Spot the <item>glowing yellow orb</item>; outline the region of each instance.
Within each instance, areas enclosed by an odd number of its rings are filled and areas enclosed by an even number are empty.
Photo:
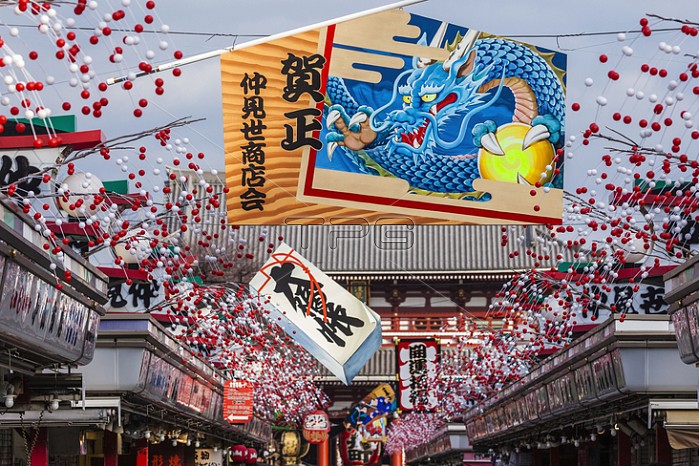
[[[495,137],[503,151],[505,155],[496,155],[482,148],[478,152],[478,166],[481,178],[499,181],[518,183],[518,173],[532,185],[539,181],[543,184],[549,182],[553,176],[553,169],[546,171],[547,165],[552,165],[555,153],[553,146],[548,140],[544,140],[536,142],[526,149],[522,151],[522,142],[527,132],[531,129],[530,125],[519,123],[510,123],[498,128]],[[541,173],[546,173],[545,177],[541,179]]]

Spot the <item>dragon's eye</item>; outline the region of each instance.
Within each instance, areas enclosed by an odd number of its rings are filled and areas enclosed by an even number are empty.
[[[433,101],[436,99],[437,95],[436,93],[432,93],[430,94],[426,94],[422,96],[421,95],[421,100],[424,102],[428,103]]]
[[[412,101],[412,97],[409,95],[404,95],[403,98],[403,102],[407,104],[411,104]]]

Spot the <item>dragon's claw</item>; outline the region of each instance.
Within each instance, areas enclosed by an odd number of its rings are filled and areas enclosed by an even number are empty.
[[[542,124],[537,124],[529,129],[522,141],[522,150],[526,150],[532,145],[537,142],[550,139],[551,135],[548,127]]]
[[[329,160],[332,161],[332,157],[334,152],[337,148],[339,143],[335,142],[329,142],[326,149],[327,151],[327,155]]]
[[[520,185],[532,186],[532,183],[531,183],[518,172],[517,175],[517,180]]]
[[[326,138],[327,143],[327,154],[328,158],[332,161],[332,156],[335,150],[342,144],[344,144],[344,135],[340,133],[329,133]]]
[[[328,114],[326,118],[326,125],[328,128],[332,128],[335,126],[335,122],[341,118],[342,114],[339,110],[335,109],[331,109],[328,113]]]
[[[549,134],[543,138],[535,138],[535,142],[539,140],[548,139],[552,144],[556,145],[559,141],[563,130],[561,122],[556,118],[548,114],[546,115],[540,115],[533,118],[531,124],[533,128],[532,129],[538,126],[543,126]],[[543,131],[540,127],[537,131],[543,133]],[[523,143],[523,149],[527,149],[526,148]],[[527,136],[529,136],[528,132]]]
[[[472,131],[473,141],[476,146],[490,151],[498,155],[503,155],[503,152],[493,134],[497,131],[497,124],[491,120],[487,120],[474,126]],[[486,147],[487,144],[490,147]]]
[[[495,155],[501,156],[505,155],[505,154],[498,141],[494,133],[489,132],[482,136],[480,141],[481,143],[481,147],[485,149],[491,153]]]
[[[357,127],[357,130],[352,130],[354,131],[358,131],[358,130],[361,125],[361,123],[363,123],[368,120],[369,116],[366,113],[362,112],[358,112],[351,118],[348,124],[349,128]]]
[[[341,147],[341,153],[347,156],[349,159],[358,164],[356,160],[356,152],[364,149],[376,139],[376,133],[371,128],[370,120],[374,110],[368,106],[360,106],[351,117],[342,105],[335,104],[329,107],[327,111],[327,115],[325,120],[328,131],[326,138],[328,144],[327,151],[328,158],[332,160],[333,153],[339,147]]]

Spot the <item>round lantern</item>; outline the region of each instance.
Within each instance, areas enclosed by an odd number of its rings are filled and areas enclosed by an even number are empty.
[[[255,448],[251,447],[247,449],[247,459],[246,464],[251,465],[255,464],[257,461],[257,456],[258,458],[257,452]]]
[[[294,431],[286,431],[281,434],[281,453],[283,457],[295,458],[300,455],[301,447],[301,443],[298,432]]]
[[[127,232],[125,236],[113,245],[114,254],[121,257],[126,264],[135,264],[140,263],[143,259],[147,259],[152,254],[151,241],[151,236],[147,231],[141,228],[135,228]]]
[[[303,420],[303,428],[302,432],[304,439],[310,443],[318,444],[328,439],[330,428],[330,423],[328,415],[322,411],[313,411],[305,416]]]
[[[242,464],[247,462],[248,454],[248,448],[244,445],[236,445],[232,447],[230,457],[231,461]]]
[[[95,176],[89,173],[84,173],[80,172],[67,176],[59,185],[59,195],[57,199],[58,205],[68,215],[75,218],[86,218],[92,216],[100,210],[100,206],[95,205],[94,200],[94,196],[100,194],[100,190],[104,187],[103,183]]]
[[[563,321],[564,317],[565,310],[563,306],[559,303],[559,299],[553,296],[549,296],[546,300],[543,307],[541,315],[543,319],[548,322],[555,323],[559,323]]]
[[[635,238],[635,237],[624,246],[625,251],[624,258],[626,263],[633,264],[644,261],[653,250],[654,244],[650,240],[646,242],[641,238]]]

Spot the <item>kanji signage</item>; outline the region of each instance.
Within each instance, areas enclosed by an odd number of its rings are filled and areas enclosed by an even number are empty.
[[[272,321],[279,324],[285,331],[347,385],[381,345],[381,327],[378,315],[289,246],[282,243],[250,283],[251,287],[267,299],[272,308],[270,316]]]
[[[149,460],[148,464],[151,466],[187,466],[186,454],[183,446],[177,445],[179,446],[172,447],[165,445],[151,445],[148,450],[149,456]]]
[[[426,339],[422,340],[401,340],[396,343],[399,393],[399,409],[405,411],[416,410],[425,411],[434,410],[437,406],[437,399],[434,385],[437,375],[440,349],[438,341],[434,339]]]
[[[105,306],[108,310],[122,312],[142,312],[151,308],[151,307],[164,301],[165,294],[164,289],[157,281],[145,282],[132,281],[132,284],[120,283],[115,283],[110,285],[108,291],[109,302]]]
[[[78,150],[93,147],[104,141],[104,137],[101,131],[87,131],[83,132],[61,133],[54,143],[37,149],[34,144],[35,136],[4,136],[0,142],[0,186],[16,185],[16,189],[10,190],[24,197],[30,193],[37,196],[41,194],[42,186],[46,186],[42,181],[42,177],[35,175],[46,171],[54,179],[56,174],[54,167],[67,156],[66,147],[70,146],[74,150]],[[38,138],[48,141],[50,137],[42,135]]]
[[[383,452],[383,443],[376,441],[364,442],[364,438],[361,432],[356,428],[349,426],[339,434],[339,447],[342,464],[350,466],[380,465]]]
[[[224,385],[224,390],[223,413],[225,420],[231,423],[246,423],[251,421],[253,417],[253,386],[252,382],[244,380],[227,380]]]
[[[222,451],[210,449],[195,449],[195,466],[223,466],[223,456]]]
[[[561,222],[563,182],[561,149],[564,141],[566,59],[563,54],[395,9],[331,24],[239,48],[221,56],[225,148],[229,222],[239,224],[329,223],[385,220],[387,213],[412,218],[415,223],[444,223],[448,221],[485,224]]]

